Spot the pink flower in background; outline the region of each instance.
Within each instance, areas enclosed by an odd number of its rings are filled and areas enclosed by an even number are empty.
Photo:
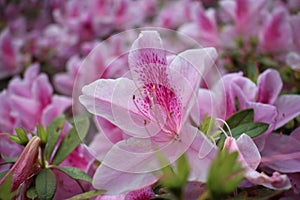
[[[195,4],[192,10],[192,16],[193,22],[183,24],[180,28],[179,31],[195,39],[202,45],[206,47],[208,47],[212,46],[216,48],[219,48],[221,44],[220,37],[219,39],[220,34],[218,28],[216,16],[216,10],[212,9],[204,10],[204,9],[200,3],[195,3]]]
[[[21,48],[22,41],[12,37],[11,33],[9,29],[4,29],[0,34],[0,79],[7,78],[5,77],[11,76],[18,73],[22,70],[22,56],[20,50],[20,46]]]
[[[23,79],[16,77],[11,80],[8,86],[8,88],[0,93],[0,107],[2,108],[0,111],[0,132],[6,132],[13,133],[15,128],[22,127],[28,130],[33,130],[37,124],[47,125],[51,121],[57,116],[63,113],[71,104],[70,98],[56,95],[53,95],[53,90],[48,78],[45,74],[39,74],[39,65],[35,64],[26,71]]]
[[[161,168],[155,152],[159,150],[171,163],[186,151],[192,168],[190,176],[191,180],[205,181],[210,162],[214,158],[215,149],[202,133],[191,125],[188,116],[193,103],[193,95],[199,86],[202,73],[213,64],[216,54],[213,48],[188,50],[183,52],[173,59],[171,63],[167,63],[166,57],[167,53],[162,46],[161,39],[156,31],[143,31],[133,44],[129,56],[129,63],[132,79],[125,78],[111,79],[100,79],[83,88],[83,95],[79,98],[83,105],[92,113],[110,121],[131,137],[117,142],[109,151],[102,161],[102,165],[97,169],[93,182],[95,188],[108,190],[108,194],[117,194],[141,188],[152,184],[159,179],[153,173]],[[204,158],[199,159],[199,149],[201,145],[207,147],[209,151]],[[201,171],[197,170],[197,166],[202,166]],[[129,179],[134,181],[127,183]]]
[[[292,35],[290,23],[288,19],[289,17],[287,10],[285,7],[280,7],[276,9],[275,8],[273,12],[272,13],[267,15],[266,18],[267,18],[263,27],[261,30],[259,37],[260,40],[259,47],[262,51],[267,52],[284,53],[284,51],[287,51],[291,49],[292,45]]]
[[[227,14],[233,21],[233,25],[234,31],[237,36],[249,37],[250,36],[256,36],[258,31],[260,28],[260,22],[261,18],[263,15],[262,10],[267,2],[264,0],[259,1],[253,0],[222,0],[221,2],[220,0],[220,5],[225,14]]]
[[[241,73],[235,73],[224,75],[221,80],[216,83],[211,89],[200,89],[198,96],[198,106],[202,115],[200,117],[202,120],[205,113],[209,113],[210,115],[224,119],[228,118],[237,111],[249,108],[254,108],[254,120],[258,122],[264,122],[270,124],[268,132],[279,128],[300,114],[300,106],[298,102],[300,101],[300,95],[284,95],[278,96],[282,88],[282,81],[278,72],[272,69],[269,69],[259,75],[256,86],[250,79],[243,77]]]
[[[58,92],[65,95],[70,96],[72,95],[74,82],[78,72],[80,66],[82,62],[82,61],[79,57],[75,55],[76,56],[72,56],[68,61],[66,65],[67,72],[65,73],[58,73],[54,76],[54,80],[53,80],[55,88]]]

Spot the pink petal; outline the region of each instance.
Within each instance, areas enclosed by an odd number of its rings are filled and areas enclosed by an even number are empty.
[[[262,160],[263,164],[275,170],[280,172],[289,173],[300,172],[300,142],[292,137],[291,136],[276,134],[270,134],[266,139],[266,144],[265,142],[264,148],[261,153],[263,158]]]
[[[42,117],[41,121],[44,126],[49,125],[53,119],[62,114],[67,108],[71,106],[72,102],[70,98],[69,97],[54,95],[52,98],[52,103],[47,105],[48,106],[44,109],[42,113]]]
[[[288,14],[286,8],[282,7],[281,7],[274,11],[274,12],[271,17],[264,26],[264,28],[261,33],[260,38],[261,43],[260,44],[262,48],[266,51],[273,51],[275,52],[288,50],[291,46],[292,42],[292,38],[291,29],[288,19]]]
[[[213,48],[206,48],[200,49],[188,50],[183,52],[176,56],[174,60],[171,62],[170,66],[167,70],[168,76],[170,80],[171,88],[172,86],[179,97],[180,97],[183,108],[182,107],[183,111],[187,114],[190,110],[194,103],[194,101],[197,95],[199,85],[202,78],[206,71],[211,68],[214,63],[217,56],[216,50]]]
[[[278,113],[276,120],[276,124],[275,129],[276,129],[282,126],[291,120],[296,117],[300,114],[300,103],[299,105],[300,100],[300,96],[298,95],[283,95],[279,97],[274,104],[277,107]]]
[[[239,152],[243,157],[247,163],[250,168],[255,169],[257,168],[260,162],[261,157],[259,152],[255,144],[251,138],[246,134],[243,134],[238,138],[237,143],[239,150]]]
[[[278,72],[278,71],[271,69],[269,69],[265,71],[258,77],[258,84],[257,82],[258,87],[257,102],[259,102],[267,104],[273,104],[276,100],[282,88],[282,81]]]
[[[146,187],[151,185],[157,181],[159,179],[152,173],[154,172],[146,173],[131,173],[121,172],[114,169],[108,167],[104,165],[99,165],[101,166],[97,169],[95,174],[93,178],[93,186],[97,189],[102,189],[107,190],[106,194],[111,195],[115,195],[130,191],[139,189],[142,187]]]
[[[271,175],[273,176],[268,176],[262,172],[260,173],[252,169],[246,171],[245,177],[251,182],[258,185],[262,185],[268,188],[275,190],[286,190],[290,188],[291,188],[291,184],[287,175],[282,175],[277,172],[275,172]]]
[[[44,74],[40,74],[34,82],[32,86],[32,94],[34,99],[40,103],[42,109],[51,102],[51,99],[53,90],[51,85],[49,82],[48,77]]]
[[[166,67],[167,63],[166,58],[166,51],[162,49],[162,42],[158,32],[154,31],[142,31],[139,36],[132,45],[128,58],[130,69],[133,79],[136,83],[138,87],[142,87],[145,84],[149,84],[153,83],[160,84],[164,86],[168,86],[168,83],[166,71]]]
[[[120,128],[125,132],[131,135],[134,135],[138,137],[149,137],[149,134],[155,134],[160,131],[160,127],[156,122],[151,123],[151,121],[145,124],[145,117],[134,102],[133,97],[136,92],[136,87],[135,83],[131,80],[126,78],[120,78],[115,80],[107,79],[101,79],[94,82],[86,86],[84,86],[82,90],[83,94],[79,98],[80,102],[86,107],[88,111],[95,115],[100,116],[108,120]]]
[[[299,141],[300,143],[300,127],[299,127],[294,130],[293,131],[290,136]]]
[[[215,159],[217,148],[216,146],[212,144],[204,134],[199,131],[198,132],[198,133],[190,148],[187,150],[186,154],[189,162],[190,168],[189,181],[195,181],[206,182],[210,167],[211,162]],[[198,167],[201,166],[200,168]]]

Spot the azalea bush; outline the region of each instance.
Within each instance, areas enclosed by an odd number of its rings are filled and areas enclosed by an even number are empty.
[[[298,34],[300,27],[300,2],[296,0],[257,1],[253,0],[205,0],[201,1],[185,0],[172,1],[166,0],[124,0],[10,1],[2,0],[0,4],[1,9],[0,22],[0,199],[48,199],[145,200],[149,199],[190,200],[219,199],[297,199],[300,195],[300,45]]]

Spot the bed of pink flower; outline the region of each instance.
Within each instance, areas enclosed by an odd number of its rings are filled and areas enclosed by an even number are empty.
[[[12,1],[0,0],[0,199],[57,199],[138,200],[159,199],[182,200],[230,199],[300,199],[300,0],[204,0],[200,1],[190,0],[85,0]]]

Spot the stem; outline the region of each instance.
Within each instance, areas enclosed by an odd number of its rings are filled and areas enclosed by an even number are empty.
[[[45,153],[45,145],[41,145],[41,168],[46,168],[46,164]]]

